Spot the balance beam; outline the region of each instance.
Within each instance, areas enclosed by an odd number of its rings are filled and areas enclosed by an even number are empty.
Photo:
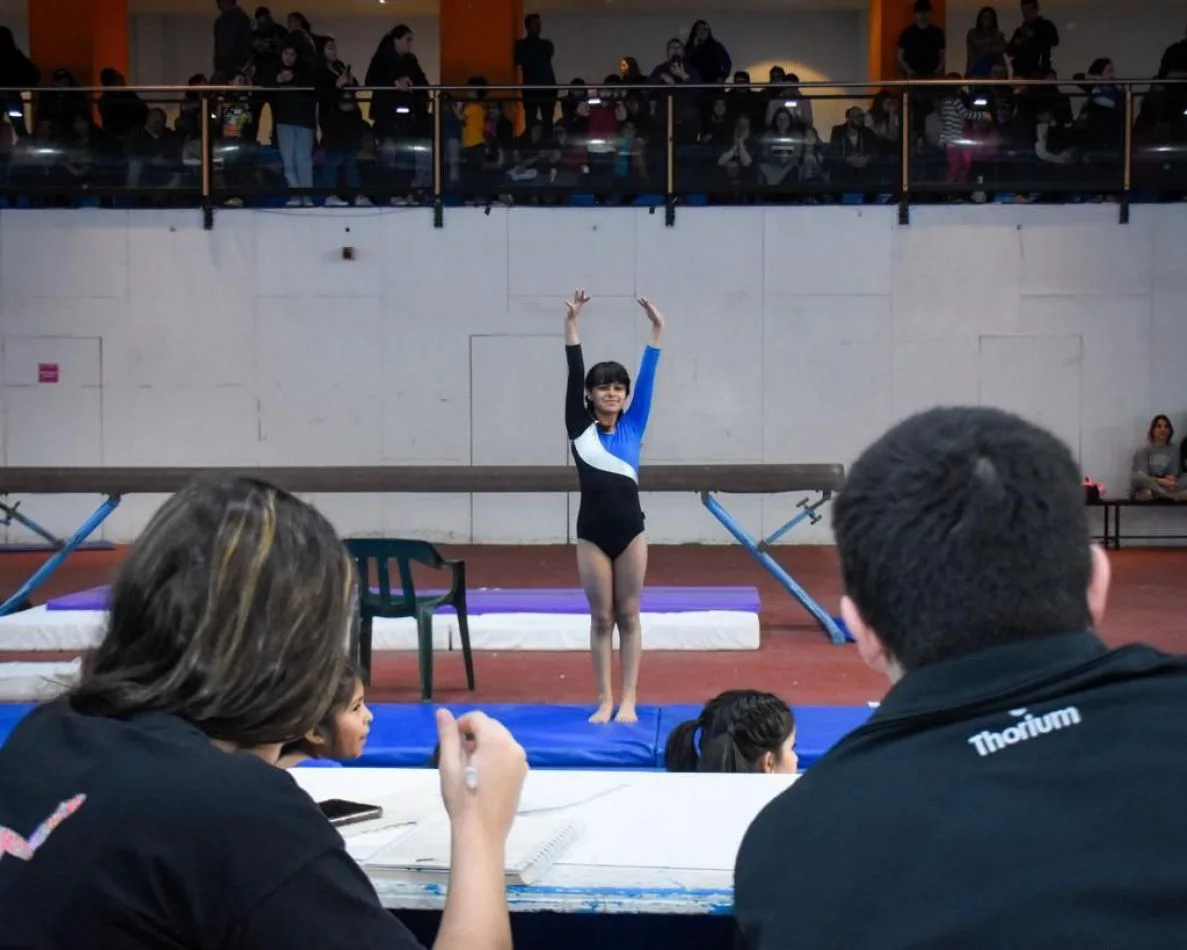
[[[257,478],[294,493],[576,493],[579,489],[576,470],[570,466],[356,466],[352,467],[216,468],[183,467],[163,468],[0,468],[0,494],[105,494],[104,502],[0,608],[0,617],[11,612],[41,586],[49,576],[101,526],[125,494],[173,493],[197,477],[208,475],[238,475]],[[844,467],[830,464],[773,465],[752,464],[746,465],[645,465],[640,472],[640,490],[654,492],[691,492],[699,495],[707,511],[813,616],[834,644],[848,641],[836,621],[770,556],[769,546],[806,520],[814,524],[822,518],[817,512],[844,484]],[[814,501],[805,498],[798,503],[799,512],[770,536],[756,541],[728,512],[717,496],[721,494],[778,494],[793,492],[818,495]]]
[[[199,476],[235,474],[260,479],[292,493],[566,493],[579,491],[576,469],[571,466],[369,466],[359,467],[195,468],[0,468],[0,495],[15,493],[38,494],[95,493],[114,495],[146,493],[174,493]],[[660,492],[721,492],[733,494],[838,491],[844,480],[843,465],[808,464],[804,465],[662,465],[642,467],[640,474],[640,490]]]

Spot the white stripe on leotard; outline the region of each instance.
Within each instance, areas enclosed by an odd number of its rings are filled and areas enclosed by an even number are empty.
[[[628,478],[637,484],[639,479],[636,472],[630,464],[609,452],[601,442],[596,423],[592,423],[573,443],[576,453],[585,463],[598,470]]]

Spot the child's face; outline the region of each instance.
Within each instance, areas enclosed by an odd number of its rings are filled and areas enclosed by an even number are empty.
[[[364,688],[362,682],[356,682],[355,690],[347,706],[334,717],[334,734],[330,743],[334,760],[347,760],[359,758],[363,753],[373,716],[364,700]]]

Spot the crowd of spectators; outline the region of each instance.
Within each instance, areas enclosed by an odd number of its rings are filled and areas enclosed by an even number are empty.
[[[884,90],[850,105],[841,124],[817,126],[811,90],[778,64],[761,78],[734,66],[727,43],[699,18],[684,37],[673,37],[654,63],[625,54],[603,78],[556,80],[554,47],[538,14],[528,14],[513,56],[527,90],[519,97],[489,90],[486,77],[474,75],[465,94],[432,96],[409,26],[398,25],[383,35],[364,72],[342,59],[336,42],[297,11],[280,20],[265,6],[250,15],[234,0],[218,0],[211,73],[191,77],[191,91],[171,110],[144,101],[114,68],[103,71],[104,91],[94,106],[70,71],[57,68],[26,110],[10,102],[0,149],[9,188],[69,192],[93,188],[199,189],[205,121],[208,125],[218,195],[231,205],[262,192],[284,194],[292,205],[406,202],[425,202],[433,189],[434,108],[439,108],[442,182],[447,194],[476,201],[553,201],[580,191],[610,200],[667,192],[669,101],[678,193],[703,192],[720,201],[827,200],[852,194],[871,198],[898,190],[904,150],[910,154],[913,187],[941,191],[948,200],[983,200],[995,190],[1037,197],[1051,190],[1117,191],[1125,127],[1125,100],[1110,59],[1099,57],[1064,86],[1054,66],[1061,36],[1035,0],[1023,0],[1012,31],[992,6],[982,8],[959,53],[932,19],[931,0],[914,0],[914,21],[898,39],[897,62],[905,78],[952,80],[954,85],[913,90],[905,124],[901,92]],[[1187,78],[1187,39],[1167,48],[1158,71],[1133,111],[1134,181],[1178,198],[1187,189],[1187,85],[1162,84],[1163,79]],[[42,76],[5,31],[0,33],[0,77],[6,86],[34,86]],[[242,87],[242,93],[202,92],[213,85]],[[1018,85],[985,85],[987,80],[1012,80]]]

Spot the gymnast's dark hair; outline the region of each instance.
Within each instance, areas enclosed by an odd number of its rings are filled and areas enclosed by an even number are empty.
[[[721,693],[706,704],[698,718],[680,723],[670,734],[665,747],[665,769],[670,772],[746,773],[760,771],[759,762],[768,751],[778,758],[795,727],[794,716],[786,703],[773,694],[754,690],[732,690]]]
[[[117,719],[148,712],[169,713],[189,722],[213,738],[247,746],[294,740],[315,727],[332,704],[345,660],[345,638],[351,611],[352,568],[334,529],[320,513],[292,495],[258,480],[223,476],[194,481],[169,498],[150,521],[121,564],[113,584],[108,625],[103,641],[85,660],[80,682],[67,696],[78,712]]]
[[[338,679],[337,688],[329,708],[313,728],[326,742],[328,751],[332,756],[335,751],[333,740],[335,732],[334,726],[337,715],[349,706],[362,677],[358,667],[348,659]],[[284,745],[280,751],[280,756],[297,755],[314,756],[327,754],[314,746],[303,736]]]
[[[629,374],[623,365],[614,361],[603,361],[593,365],[588,371],[585,380],[585,388],[588,393],[598,386],[620,384],[624,386],[626,395],[630,394],[631,382]],[[586,397],[586,407],[591,416],[595,415],[593,401]]]
[[[989,408],[938,408],[918,414],[893,427],[860,455],[834,505],[833,520],[845,591],[890,654],[907,670],[1000,645],[1051,635],[1087,630],[1092,623],[1086,595],[1092,574],[1092,557],[1080,467],[1066,445],[1048,432],[1012,414]]]

